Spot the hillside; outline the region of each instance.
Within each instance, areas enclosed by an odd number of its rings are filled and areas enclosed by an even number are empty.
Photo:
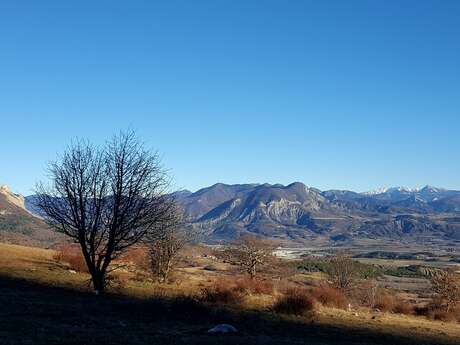
[[[111,286],[107,296],[97,296],[86,289],[88,274],[71,271],[66,264],[55,260],[55,251],[20,246],[0,244],[0,297],[2,326],[0,330],[0,341],[1,345],[32,344],[36,345],[63,344],[136,344],[140,345],[155,344],[299,344],[324,345],[328,344],[351,345],[428,345],[456,345],[460,336],[460,326],[454,322],[433,321],[423,317],[360,309],[356,312],[320,305],[313,315],[291,316],[274,313],[270,308],[276,296],[264,294],[248,294],[244,296],[243,303],[238,305],[201,302],[196,297],[203,288],[223,279],[238,280],[229,266],[215,263],[210,257],[200,256],[194,250],[193,267],[188,264],[178,268],[176,283],[159,285],[146,278],[138,279],[143,274],[137,269],[121,269],[113,273],[124,283],[121,287]],[[220,323],[233,324],[240,332],[233,335],[210,335],[206,331]],[[297,275],[304,285],[307,279],[318,279],[313,275]],[[274,294],[286,284],[285,280],[275,287]],[[212,271],[206,269],[209,265],[218,266]]]
[[[44,221],[39,218],[32,215],[24,206],[24,198],[17,194],[13,193],[5,186],[1,186],[0,191],[0,242],[42,247],[48,247],[58,242],[62,237],[47,226]]]

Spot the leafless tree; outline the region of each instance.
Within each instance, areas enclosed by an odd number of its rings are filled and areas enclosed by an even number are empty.
[[[194,236],[192,231],[186,231],[181,227],[182,223],[182,214],[177,208],[171,208],[171,215],[168,221],[162,223],[156,232],[153,232],[147,235],[144,241],[148,249],[149,264],[151,271],[160,283],[166,283],[170,274],[178,260],[177,260],[180,252],[184,246],[194,241],[196,237]]]
[[[327,272],[329,279],[330,283],[336,288],[345,292],[349,290],[353,285],[356,279],[356,274],[355,263],[350,257],[343,253],[338,253],[329,260],[329,266]]]
[[[454,272],[450,271],[440,271],[431,278],[432,289],[440,298],[444,303],[448,312],[455,306],[460,303],[460,275]]]
[[[257,237],[248,235],[233,244],[228,246],[222,251],[215,253],[225,261],[235,265],[239,265],[241,267],[249,274],[252,280],[256,277],[259,267],[267,264],[274,259],[273,254],[275,247],[274,242],[257,238]]]
[[[56,229],[79,243],[91,276],[95,292],[102,293],[105,287],[105,277],[109,270],[109,265],[127,248],[137,243],[147,235],[158,230],[164,222],[168,222],[174,203],[167,194],[168,178],[160,163],[158,155],[145,149],[132,132],[118,134],[101,149],[81,140],[71,144],[60,158],[49,166],[50,184],[39,183],[37,187],[38,205],[48,222]]]

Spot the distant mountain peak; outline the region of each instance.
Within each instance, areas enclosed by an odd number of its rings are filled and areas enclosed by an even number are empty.
[[[434,193],[445,192],[446,190],[446,189],[433,186],[429,185],[426,185],[426,186],[420,189],[419,188],[419,192],[427,192]]]
[[[410,188],[402,186],[398,186],[396,187],[382,187],[375,190],[370,191],[362,193],[362,194],[371,196],[374,195],[397,192],[404,193],[416,193],[420,191],[420,188]]]

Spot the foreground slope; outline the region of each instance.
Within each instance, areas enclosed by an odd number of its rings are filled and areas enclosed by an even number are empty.
[[[212,278],[215,273],[196,267],[194,271],[185,268],[181,269],[181,283],[160,287],[154,284],[134,280],[129,282],[128,288],[113,291],[109,296],[96,296],[85,289],[87,275],[69,272],[67,267],[53,260],[54,251],[1,244],[0,245],[0,283],[0,318],[2,322],[0,329],[0,343],[5,345],[20,344],[121,344],[310,344],[314,345],[337,344],[360,345],[370,344],[414,344],[426,345],[457,344],[460,337],[459,324],[435,322],[413,317],[388,314],[375,315],[362,312],[358,314],[324,307],[313,317],[285,317],[271,313],[267,308],[223,307],[202,304],[183,297],[172,297],[169,291],[181,288],[183,293],[190,294],[196,293],[191,282],[192,278],[201,279],[201,284]],[[207,334],[207,330],[219,323],[231,323],[241,331],[237,335],[223,336],[212,336]]]

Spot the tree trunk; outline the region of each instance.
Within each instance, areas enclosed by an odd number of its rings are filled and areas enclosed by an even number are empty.
[[[253,265],[250,270],[250,275],[251,279],[255,279],[256,273],[256,267],[257,266]]]
[[[105,287],[105,275],[103,272],[97,271],[99,272],[96,272],[92,275],[93,287],[97,295],[102,294],[104,293]]]

